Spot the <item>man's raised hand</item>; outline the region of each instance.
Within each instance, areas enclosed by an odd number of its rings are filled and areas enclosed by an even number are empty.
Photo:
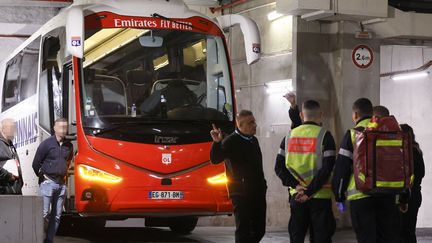
[[[212,124],[213,129],[210,132],[210,134],[214,142],[221,142],[223,138],[222,131],[218,128],[214,125],[216,124]]]
[[[289,92],[283,96],[290,104],[293,109],[296,105],[296,97],[295,93],[291,92]]]

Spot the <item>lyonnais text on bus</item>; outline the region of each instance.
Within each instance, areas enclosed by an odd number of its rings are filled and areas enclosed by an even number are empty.
[[[25,185],[23,189],[24,195],[38,194],[37,178],[33,174],[31,165],[36,149],[41,142],[53,134],[53,122],[60,117],[66,117],[69,123],[69,137],[73,142],[76,149],[72,166],[68,172],[68,190],[63,221],[78,220],[80,224],[90,223],[94,226],[103,226],[106,220],[112,220],[136,217],[145,218],[148,226],[168,226],[176,232],[191,232],[197,224],[197,217],[232,214],[232,207],[226,188],[228,182],[223,165],[211,165],[209,157],[211,139],[209,132],[213,123],[227,132],[234,131],[235,107],[234,87],[226,41],[222,29],[240,24],[245,40],[246,60],[249,65],[256,62],[260,55],[260,39],[256,24],[250,19],[237,15],[224,15],[213,20],[191,10],[180,0],[163,1],[137,0],[84,0],[75,2],[51,20],[12,53],[2,64],[0,74],[2,78],[1,117],[12,117],[18,121],[18,133],[15,141],[20,155]]]

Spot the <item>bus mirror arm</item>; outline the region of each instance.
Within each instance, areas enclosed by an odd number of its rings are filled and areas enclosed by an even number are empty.
[[[260,59],[261,53],[261,42],[259,30],[257,25],[252,19],[236,14],[229,14],[227,15],[223,15],[216,18],[217,21],[222,28],[223,29],[231,27],[237,25],[239,25],[244,37],[246,55],[247,63],[250,65],[256,62]]]
[[[73,56],[81,59],[84,55],[84,17],[83,10],[80,6],[76,6],[69,9],[67,14],[66,27],[66,49],[67,53]]]

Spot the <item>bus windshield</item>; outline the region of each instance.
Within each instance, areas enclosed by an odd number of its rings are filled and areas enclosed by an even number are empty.
[[[117,28],[86,30],[84,49],[85,55],[82,61],[83,71],[83,77],[81,87],[81,106],[83,126],[103,129],[111,127],[115,124],[145,122],[202,121],[207,122],[220,121],[233,122],[233,102],[230,72],[224,42],[222,37],[180,30]]]

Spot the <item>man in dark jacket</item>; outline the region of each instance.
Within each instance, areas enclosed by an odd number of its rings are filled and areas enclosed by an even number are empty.
[[[52,243],[59,224],[66,192],[65,178],[67,174],[67,170],[73,154],[73,145],[65,139],[68,129],[68,125],[67,120],[63,118],[59,118],[55,122],[54,128],[55,134],[42,142],[38,148],[32,165],[35,173],[41,179],[40,189],[44,202],[43,215],[45,220],[48,224],[46,235],[45,243]],[[48,213],[51,206],[51,210],[50,217]]]
[[[335,144],[331,133],[320,127],[322,116],[322,112],[318,102],[313,100],[309,100],[303,103],[302,116],[304,123],[299,127],[292,129],[286,140],[289,144],[283,148],[277,156],[276,171],[284,184],[290,187],[291,201],[290,199],[291,215],[289,224],[290,242],[304,242],[305,237],[308,227],[312,226],[314,238],[318,242],[330,242],[335,229],[335,223],[332,211],[331,195],[331,191],[329,187],[329,180],[335,161]],[[288,173],[280,170],[281,164],[285,164],[282,158],[286,157],[282,155],[287,155],[286,165],[289,169]],[[310,144],[316,144],[312,148]]]
[[[13,144],[12,140],[14,139],[16,132],[16,125],[14,119],[6,119],[2,120],[1,124],[0,145],[0,194],[22,194],[21,191],[23,184],[22,174],[20,166],[20,163],[17,152]],[[12,173],[5,169],[3,167],[8,160],[16,160],[12,166],[17,166],[16,170]]]
[[[282,139],[276,159],[275,166],[275,173],[280,179],[283,185],[290,188],[295,188],[298,184],[297,180],[291,175],[286,166],[285,138],[285,135]],[[302,125],[302,121],[300,115],[300,111],[296,101],[296,96],[292,91],[283,96],[290,104],[289,112],[289,116],[291,121],[291,130],[292,130]],[[309,230],[309,243],[315,243],[312,226],[310,223]],[[289,197],[289,201],[291,201],[291,196],[288,192]]]
[[[358,243],[368,243],[372,242],[387,243],[391,243],[398,242],[397,235],[397,210],[394,196],[390,195],[368,195],[356,189],[354,178],[353,159],[355,136],[355,130],[362,131],[367,128],[374,111],[371,101],[366,98],[360,98],[355,101],[352,108],[352,118],[355,123],[355,127],[347,131],[343,137],[338,156],[336,161],[332,183],[332,188],[337,202],[342,203],[348,200],[350,204],[351,219]]]
[[[275,173],[280,179],[283,185],[287,187],[291,187],[295,188],[297,184],[295,179],[288,170],[286,166],[286,160],[285,155],[286,157],[285,146],[285,135],[282,139],[276,159],[275,168]],[[293,93],[289,93],[284,96],[288,101],[290,103],[289,116],[292,122],[291,125],[291,130],[296,128],[303,124],[302,122],[299,109],[296,103],[296,97]]]
[[[224,161],[227,169],[228,185],[229,194],[233,204],[236,224],[235,243],[256,243],[260,241],[265,234],[266,216],[266,193],[267,187],[263,172],[262,155],[258,141],[255,135],[257,126],[252,112],[244,110],[236,115],[237,130],[225,138],[223,138],[222,131],[214,126],[211,135],[214,142],[211,151],[210,156],[212,163],[216,164]]]

